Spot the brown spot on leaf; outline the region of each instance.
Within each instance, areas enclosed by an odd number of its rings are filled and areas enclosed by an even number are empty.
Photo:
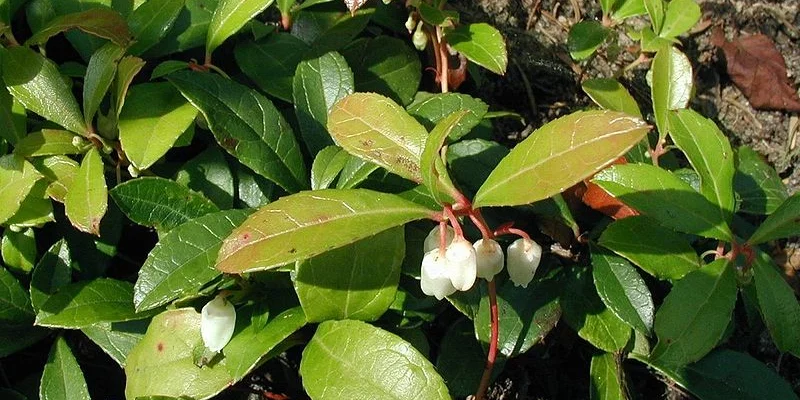
[[[374,144],[374,141],[371,139],[363,139],[365,140],[360,140],[360,143],[363,148],[367,149],[371,148]]]
[[[297,249],[295,248],[291,248],[289,251],[290,254],[295,254],[297,251]]]
[[[222,147],[229,151],[231,151],[235,150],[235,149],[238,144],[238,140],[230,137],[228,137],[223,139],[220,143]]]
[[[246,232],[241,235],[241,240],[244,241],[249,241],[250,237],[251,239],[251,234],[248,232]]]
[[[158,352],[163,352],[164,348],[164,346],[163,342],[159,342],[157,345],[157,348]]]

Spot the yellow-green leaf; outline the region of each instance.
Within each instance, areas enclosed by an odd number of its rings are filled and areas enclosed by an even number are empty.
[[[26,41],[26,45],[40,45],[45,43],[51,37],[62,32],[74,29],[79,29],[87,33],[103,38],[108,39],[122,47],[127,47],[130,43],[131,39],[131,35],[126,22],[122,16],[116,11],[110,8],[102,7],[96,7],[83,11],[59,16],[50,21],[47,25],[37,32]]]
[[[206,54],[208,58],[213,51],[229,37],[236,33],[250,20],[273,3],[273,0],[220,0],[209,24],[206,45]]]
[[[100,222],[107,209],[107,188],[104,175],[102,160],[97,149],[93,147],[84,157],[78,172],[71,183],[65,198],[65,212],[73,226],[82,231],[99,236]]]

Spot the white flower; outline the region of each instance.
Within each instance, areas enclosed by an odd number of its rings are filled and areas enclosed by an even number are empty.
[[[229,342],[234,332],[236,317],[236,312],[233,304],[225,300],[224,296],[218,295],[210,301],[202,308],[201,317],[201,336],[206,347],[211,351],[218,352]]]
[[[440,254],[439,248],[426,252],[423,258],[421,269],[421,289],[427,295],[434,296],[439,300],[454,293],[456,289],[451,282],[448,272],[448,267],[444,256]]]
[[[541,259],[542,249],[535,241],[528,239],[521,238],[512,243],[507,250],[507,266],[510,277],[516,286],[521,286],[526,288],[533,278]]]
[[[440,226],[438,225],[432,229],[426,237],[424,241],[424,253],[428,253],[430,251],[434,249],[438,249],[440,242]],[[446,238],[445,246],[449,245],[452,241],[455,235],[452,227],[447,226],[446,233],[445,232]]]
[[[470,242],[462,237],[456,237],[446,250],[445,255],[449,277],[454,287],[459,290],[464,291],[469,290],[473,285],[477,276],[477,258],[475,250]]]
[[[421,51],[425,50],[428,41],[428,37],[422,29],[423,25],[422,23],[418,23],[415,31],[412,36],[412,42],[417,50]]]
[[[480,239],[473,244],[476,253],[477,267],[477,276],[489,280],[487,281],[492,281],[494,276],[501,271],[504,265],[504,254],[500,246],[496,241],[491,239],[487,240]]]

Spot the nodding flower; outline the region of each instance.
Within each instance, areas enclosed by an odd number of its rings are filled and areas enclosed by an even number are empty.
[[[201,315],[201,336],[206,347],[213,352],[218,352],[224,348],[230,340],[234,332],[236,319],[236,312],[234,306],[221,295],[218,295],[202,308]]]
[[[521,238],[512,243],[507,250],[507,265],[509,276],[516,286],[526,287],[532,281],[541,259],[542,251],[541,246],[534,241],[530,239]]]

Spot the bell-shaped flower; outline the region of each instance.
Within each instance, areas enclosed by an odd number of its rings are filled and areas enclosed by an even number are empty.
[[[439,300],[454,293],[456,289],[451,282],[445,257],[441,253],[438,248],[434,249],[425,253],[421,267],[421,290],[427,295],[434,296]]]
[[[483,278],[492,281],[494,276],[501,271],[504,265],[505,257],[503,252],[499,244],[495,240],[491,239],[486,240],[480,239],[473,244],[476,253],[477,269],[477,277]]]
[[[426,237],[424,241],[424,253],[428,253],[430,251],[434,249],[438,249],[440,242],[440,226],[438,225],[433,229],[432,229]],[[448,225],[445,233],[446,239],[445,246],[449,245],[452,241],[455,235],[453,228]]]
[[[469,290],[473,285],[477,276],[477,259],[475,250],[471,243],[462,237],[456,237],[453,241],[447,248],[445,254],[449,276],[453,286],[458,290],[463,291]]]
[[[221,295],[217,295],[214,299],[210,301],[202,308],[201,315],[201,336],[206,347],[211,351],[218,352],[229,342],[234,332],[236,317],[236,312],[234,306]]]
[[[529,239],[521,238],[512,243],[507,250],[507,266],[510,277],[516,286],[526,287],[532,280],[534,276],[541,259],[542,251],[541,246],[534,241]]]

